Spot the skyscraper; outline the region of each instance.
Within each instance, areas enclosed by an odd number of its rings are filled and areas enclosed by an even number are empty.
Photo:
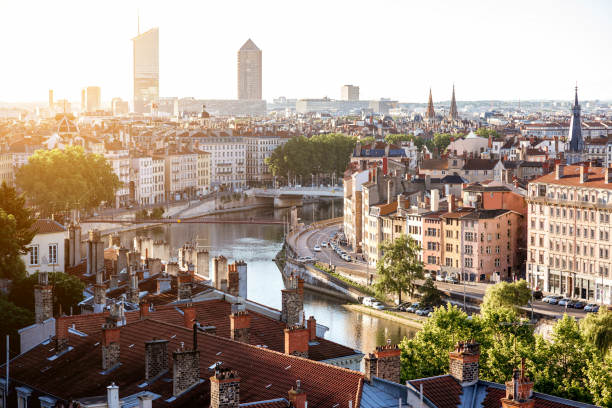
[[[351,85],[343,85],[341,89],[341,99],[347,101],[358,101],[359,99],[359,86]]]
[[[133,38],[134,74],[134,112],[139,113],[143,113],[150,110],[153,103],[157,103],[159,96],[159,31],[157,27],[150,30]]]
[[[87,112],[95,112],[101,108],[101,88],[96,86],[91,86],[86,88],[86,105],[85,107]]]
[[[455,90],[454,85],[453,83],[453,88],[451,101],[449,113],[449,119],[452,120],[457,120],[458,118],[458,114],[455,96]]]
[[[237,64],[238,72],[238,99],[257,100],[262,100],[262,51],[255,45],[251,39],[248,39],[238,52],[238,60]]]

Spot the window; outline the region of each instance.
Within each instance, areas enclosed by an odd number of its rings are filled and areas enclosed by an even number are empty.
[[[49,244],[48,249],[49,257],[48,255],[48,260],[49,264],[57,264],[57,244]]]
[[[446,247],[446,251],[449,252],[453,252],[453,246],[452,244],[448,244],[447,242]]]
[[[472,258],[465,258],[465,267],[472,268],[473,266],[473,262]]]
[[[498,267],[500,266],[500,260],[501,259],[497,258],[495,260],[495,266]]]
[[[31,246],[30,247],[30,265],[38,265],[39,263],[39,246],[37,245],[33,245]]]

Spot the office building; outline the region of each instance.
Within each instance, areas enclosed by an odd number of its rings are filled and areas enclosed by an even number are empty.
[[[134,112],[139,113],[150,112],[152,105],[158,101],[159,95],[159,32],[158,28],[154,28],[133,38],[133,50],[134,64],[133,68],[134,98]]]
[[[101,108],[101,88],[96,86],[90,86],[82,91],[82,103],[85,102],[85,112],[95,112]]]
[[[341,99],[347,101],[358,101],[359,99],[359,86],[349,85],[343,85],[341,89]]]
[[[262,51],[249,39],[243,45],[238,52],[238,99],[257,100],[262,100]]]

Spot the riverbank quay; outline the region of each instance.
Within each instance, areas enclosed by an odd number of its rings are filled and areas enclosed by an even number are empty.
[[[409,326],[417,329],[421,329],[427,318],[425,317],[420,317],[416,315],[409,314],[408,312],[400,312],[374,309],[360,304],[346,304],[342,306],[347,309],[372,316],[389,320],[400,324]]]

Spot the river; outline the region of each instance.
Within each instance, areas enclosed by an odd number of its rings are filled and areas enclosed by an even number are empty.
[[[187,241],[197,240],[198,245],[206,247],[212,256],[223,255],[231,262],[235,260],[244,260],[248,266],[248,298],[277,309],[281,308],[281,290],[284,286],[281,274],[273,259],[282,246],[283,236],[283,225],[215,224],[169,224],[163,226],[120,233],[123,246],[131,247],[134,235],[150,236],[157,240],[164,240],[170,244],[172,256],[176,256],[177,249]],[[388,320],[345,309],[339,300],[313,292],[305,291],[304,307],[306,316],[314,315],[318,322],[330,328],[325,338],[365,352],[373,351],[374,346],[384,344],[388,337],[394,342],[400,342],[405,336],[411,338],[417,330]],[[306,223],[316,220],[342,216],[342,200],[324,202],[307,204],[299,210],[298,216]],[[265,208],[218,216],[232,219],[254,217],[283,219],[288,210],[277,210]]]

